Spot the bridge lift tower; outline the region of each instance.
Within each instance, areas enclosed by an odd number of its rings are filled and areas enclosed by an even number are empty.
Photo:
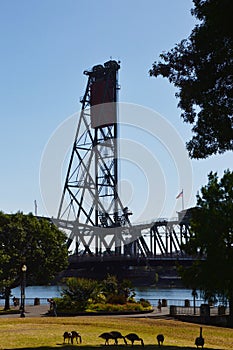
[[[107,252],[114,246],[115,252],[120,254],[121,244],[124,239],[118,228],[126,228],[130,226],[128,207],[123,206],[118,193],[118,128],[117,115],[118,89],[118,73],[121,63],[111,59],[102,65],[96,65],[90,70],[84,72],[88,79],[84,96],[81,100],[82,107],[69,163],[63,191],[58,213],[59,226],[69,230],[68,247],[75,238],[76,242],[76,254],[82,249],[83,253],[92,253],[90,247],[93,242],[96,256],[100,253],[103,247]]]
[[[174,221],[161,219],[145,224],[131,225],[129,218],[132,213],[122,203],[119,196],[118,179],[118,96],[118,73],[121,63],[111,59],[102,65],[97,65],[84,72],[88,79],[84,96],[81,100],[82,106],[78,122],[77,129],[72,149],[57,219],[52,220],[60,228],[67,232],[68,238],[67,244],[69,248],[73,242],[75,246],[75,252],[72,256],[76,262],[80,257],[83,261],[91,255],[92,265],[99,259],[103,262],[114,255],[118,265],[120,260],[135,259],[137,264],[140,256],[147,265],[149,259],[153,263],[158,257],[178,257],[182,252],[182,243],[189,239],[189,220],[182,217]],[[97,259],[94,263],[93,254]]]

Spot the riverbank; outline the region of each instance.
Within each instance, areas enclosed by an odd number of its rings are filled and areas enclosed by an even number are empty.
[[[148,287],[147,286],[137,287],[134,288],[136,295],[135,297],[137,301],[142,298],[150,301],[153,306],[157,306],[159,299],[164,299],[169,300],[171,305],[184,305],[184,300],[189,299],[191,304],[193,298],[192,295],[192,290],[188,289],[180,288],[160,288],[156,285]],[[52,285],[48,286],[26,286],[25,293],[26,303],[33,306],[35,298],[40,298],[40,304],[44,304],[48,305],[47,299],[50,298],[60,297],[63,287],[62,285]],[[12,298],[15,297],[20,299],[21,295],[20,287],[12,289]],[[0,299],[0,305],[4,305],[4,299]],[[203,302],[199,297],[198,303]],[[199,304],[196,305],[199,306]]]

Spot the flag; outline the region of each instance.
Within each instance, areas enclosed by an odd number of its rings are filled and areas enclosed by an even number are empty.
[[[176,197],[177,200],[178,198],[183,197],[183,189]]]

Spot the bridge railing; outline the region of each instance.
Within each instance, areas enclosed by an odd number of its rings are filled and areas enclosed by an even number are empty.
[[[185,305],[186,300],[182,299],[160,299],[164,304],[162,305],[169,307],[170,305],[174,305],[178,307],[184,307]],[[42,305],[49,305],[48,300],[46,300],[51,297],[49,297],[47,298],[25,298],[25,304],[28,305],[34,305],[35,301],[35,299],[39,299],[39,303]],[[158,298],[154,299],[147,298],[149,299],[146,299],[150,302],[153,307],[157,307],[159,299]],[[196,302],[196,306],[199,307],[201,307],[199,306],[205,302],[202,300],[197,300]],[[1,306],[4,305],[5,301],[4,299],[0,299],[0,304]],[[193,303],[190,299],[190,307],[193,307]],[[10,304],[13,305],[13,301],[11,299]],[[136,298],[136,299],[138,302],[140,298]]]
[[[34,305],[39,302],[40,305],[48,305],[49,308],[49,304],[47,300],[49,298],[51,297],[49,297],[47,298],[25,298],[25,305]],[[0,301],[0,305],[1,307],[4,306],[5,302],[5,299],[1,298]],[[10,307],[14,307],[14,304],[11,298],[10,303]],[[15,308],[18,308],[19,306],[18,304]],[[19,302],[20,305],[20,298],[18,298]]]
[[[179,307],[185,307],[185,305],[189,304],[189,307],[193,307],[193,300],[185,299],[161,299],[155,298],[157,299],[152,299],[148,298],[147,300],[150,302],[153,307],[157,307],[158,305],[159,300],[161,301],[164,306],[169,307],[172,305]],[[200,299],[196,300],[196,307],[201,307],[199,306],[205,302],[203,301],[205,300]]]
[[[163,260],[188,260],[192,261],[193,259],[194,258],[189,255],[183,254],[178,254],[176,253],[164,255],[160,254],[152,255],[148,257],[139,254],[137,255],[130,255],[118,254],[118,255],[113,253],[114,254],[104,254],[94,255],[96,254],[90,255],[73,255],[69,256],[69,261],[72,262],[86,261],[88,262],[109,261],[120,261],[136,259],[148,261],[148,262],[152,260],[152,259]]]
[[[195,312],[193,307],[181,307],[177,306],[175,311],[175,315],[200,315],[202,314],[201,307],[196,307]],[[227,307],[223,309],[222,308],[221,306],[217,307],[216,306],[214,307],[210,307],[209,317],[210,316],[216,316],[225,315],[229,315],[229,308]]]
[[[161,299],[155,298],[157,299],[148,298],[147,300],[150,302],[153,307],[157,307],[158,305],[159,299],[162,303],[162,306],[170,307],[171,306],[176,306],[177,308],[177,310],[187,310],[192,309],[192,311],[194,307],[194,303],[192,299]],[[200,308],[202,304],[207,304],[205,303],[207,302],[202,299],[196,299],[195,304],[195,306],[196,308]],[[222,307],[222,305],[223,304],[220,303],[210,306],[210,310],[214,310],[212,312],[214,313],[220,307]],[[138,301],[141,298],[137,298]],[[228,304],[226,307],[227,310],[228,306]]]

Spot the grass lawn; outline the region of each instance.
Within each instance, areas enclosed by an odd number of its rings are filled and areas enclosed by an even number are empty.
[[[144,341],[145,345],[144,350],[151,350],[159,349],[156,339],[157,333],[163,333],[165,337],[165,341],[162,349],[177,350],[183,349],[187,350],[196,349],[194,343],[195,339],[199,334],[199,325],[164,319],[138,318],[115,317],[93,316],[81,316],[79,317],[63,317],[51,318],[47,317],[33,318],[10,318],[0,317],[0,349],[39,349],[43,350],[47,349],[62,348],[69,350],[81,347],[85,350],[97,350],[102,347],[105,348],[103,339],[99,338],[100,333],[116,330],[119,331],[124,335],[133,332],[138,334]],[[205,349],[214,349],[216,350],[225,349],[233,350],[233,329],[208,326],[203,326],[203,336],[205,339]],[[74,330],[80,332],[83,341],[82,344],[74,345],[63,344],[63,332]],[[120,338],[118,346],[111,345],[114,350],[120,349],[123,350],[126,346]],[[136,342],[134,348],[142,350],[142,346]],[[114,341],[110,341],[112,345]]]

